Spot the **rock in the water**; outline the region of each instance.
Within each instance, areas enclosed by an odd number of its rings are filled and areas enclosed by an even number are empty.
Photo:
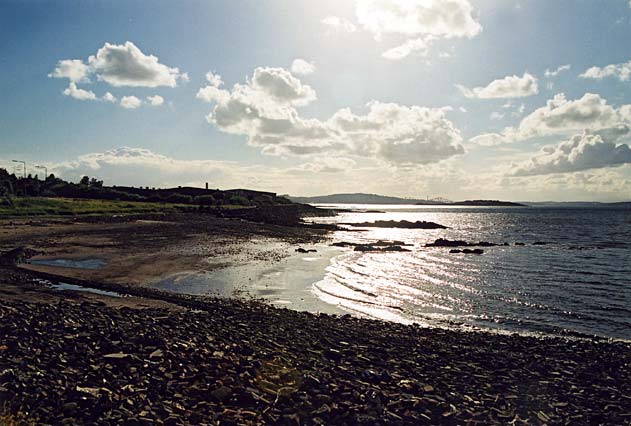
[[[377,246],[370,244],[361,244],[355,246],[355,251],[366,252],[409,252],[410,250],[397,245],[388,245],[383,247]]]
[[[481,249],[464,249],[461,251],[465,254],[475,254],[480,255],[484,253],[485,252]]]
[[[393,246],[388,246],[382,249],[381,251],[388,252],[410,252],[410,250],[405,248],[398,245],[391,245]]]
[[[450,253],[457,254],[461,253],[464,254],[477,254],[479,255],[484,253],[485,252],[481,249],[468,249],[466,248],[461,250],[459,249],[454,249],[450,250]]]
[[[302,253],[314,253],[318,251],[315,249],[305,249],[300,247],[295,250],[295,252]]]
[[[491,247],[498,246],[498,244],[484,241],[476,242],[468,242],[461,240],[451,240],[440,238],[431,243],[429,243],[424,246],[429,247],[470,247],[474,246],[487,247]]]
[[[434,222],[424,221],[420,221],[412,222],[404,220],[400,221],[389,220],[383,220],[379,221],[372,222],[352,223],[344,223],[340,225],[344,225],[358,227],[392,228],[417,229],[447,229],[448,227]]]

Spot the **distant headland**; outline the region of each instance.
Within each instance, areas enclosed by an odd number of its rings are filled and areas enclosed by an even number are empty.
[[[342,193],[322,196],[304,197],[285,196],[295,203],[314,204],[385,204],[428,205],[465,206],[527,206],[524,204],[506,201],[492,200],[476,200],[454,201],[441,198],[429,199],[422,199],[404,198],[361,193]]]

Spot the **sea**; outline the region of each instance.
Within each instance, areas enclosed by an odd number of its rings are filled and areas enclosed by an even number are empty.
[[[318,223],[345,224],[333,236],[333,241],[370,244],[382,239],[406,242],[409,252],[358,252],[349,247],[331,257],[321,279],[312,283],[310,290],[319,300],[353,314],[384,320],[438,327],[511,333],[576,337],[597,336],[614,339],[631,340],[631,208],[460,207],[397,205],[319,205],[344,211],[337,216],[311,219]],[[501,245],[483,248],[483,255],[450,253],[450,248],[425,246],[439,238],[475,242],[484,241]],[[380,220],[432,221],[449,227],[445,229],[370,228],[358,224]]]

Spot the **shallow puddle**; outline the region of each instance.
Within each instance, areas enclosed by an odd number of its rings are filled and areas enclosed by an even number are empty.
[[[51,287],[56,290],[63,291],[71,291],[86,292],[106,296],[120,298],[125,296],[119,293],[97,289],[76,285],[65,283],[59,283],[57,284],[53,284]]]
[[[103,268],[107,263],[105,260],[98,258],[76,259],[54,258],[52,259],[31,259],[29,263],[35,265],[69,268],[80,269],[91,269],[91,270]]]

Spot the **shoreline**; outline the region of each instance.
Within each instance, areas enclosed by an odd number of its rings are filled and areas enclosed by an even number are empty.
[[[115,424],[123,421],[127,424],[406,424],[631,424],[631,344],[603,339],[574,339],[427,328],[342,315],[315,314],[292,310],[251,299],[202,297],[163,292],[146,286],[55,275],[3,264],[0,269],[0,404],[7,407],[0,416],[38,424]],[[111,250],[157,250],[166,240],[153,237],[185,233],[186,242],[197,241],[200,229],[234,241],[246,241],[253,236],[284,238],[290,244],[310,244],[326,238],[323,231],[201,217],[202,224],[190,224],[186,215],[183,224],[134,226],[101,224],[101,230],[79,224],[79,232]],[[82,248],[74,230],[39,227],[21,232],[27,246],[48,239]],[[132,295],[127,297],[51,289],[41,282],[47,279]],[[114,246],[99,238],[123,235],[131,229],[139,230]],[[0,236],[0,247],[10,244],[15,234]],[[49,244],[50,251],[60,250],[60,245]]]
[[[149,289],[134,289],[146,295],[125,301],[98,295],[43,290],[36,280],[29,282],[27,270],[2,271],[3,292],[10,282],[40,299],[22,302],[20,295],[0,300],[2,347],[0,354],[0,395],[16,416],[22,413],[42,424],[56,424],[70,418],[74,424],[111,424],[121,419],[135,425],[159,420],[167,424],[195,424],[222,421],[285,424],[457,424],[504,424],[510,421],[519,424],[593,423],[620,424],[631,422],[631,348],[628,344],[594,340],[574,341],[557,337],[543,338],[435,329],[343,316],[319,315],[279,308],[253,300],[216,299],[170,294],[149,294]]]
[[[555,332],[535,331],[471,324],[457,318],[403,317],[395,310],[379,305],[374,312],[368,303],[358,310],[340,303],[340,296],[330,296],[318,287],[327,277],[326,270],[334,258],[350,255],[350,251],[340,250],[332,254],[341,244],[329,244],[335,238],[330,225],[323,227],[301,226],[283,214],[275,216],[271,208],[260,215],[247,211],[257,222],[242,219],[240,213],[235,217],[217,216],[203,212],[67,218],[45,217],[0,220],[0,252],[14,247],[16,243],[24,244],[32,250],[27,263],[22,263],[19,267],[48,276],[59,282],[125,293],[128,288],[155,288],[169,292],[217,297],[244,297],[263,300],[299,310],[337,314],[350,314],[360,317],[407,323],[416,322],[425,327],[452,329],[468,332],[483,331],[500,334],[518,334],[526,336],[558,336],[566,338],[612,340],[631,343],[628,339],[562,329]],[[68,267],[47,264],[46,260],[85,263],[89,266]],[[299,260],[303,256],[318,262],[317,271]],[[306,247],[316,253],[298,252]],[[271,219],[273,223],[259,222],[264,218]]]

